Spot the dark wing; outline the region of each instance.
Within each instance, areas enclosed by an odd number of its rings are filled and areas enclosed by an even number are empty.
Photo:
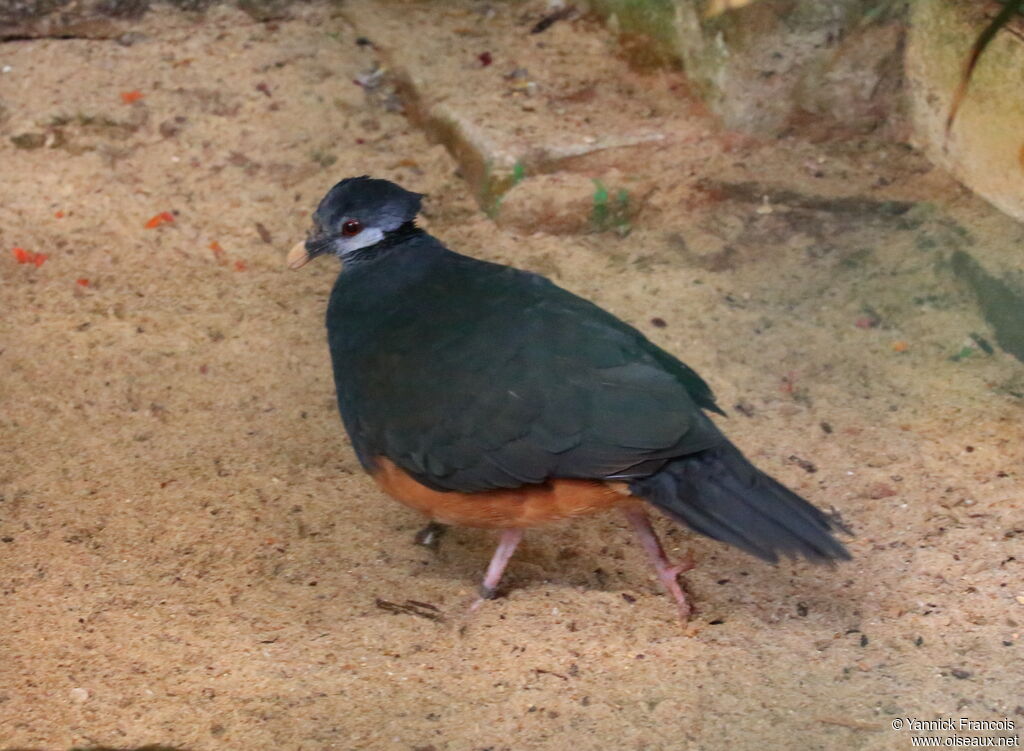
[[[720,444],[724,439],[700,408],[717,409],[707,385],[693,372],[612,315],[535,275],[474,261],[456,267],[410,292],[400,310],[379,323],[373,345],[334,362],[342,415],[363,462],[384,455],[425,484],[436,489],[472,492],[541,482],[549,478],[629,478],[649,475],[669,459]]]

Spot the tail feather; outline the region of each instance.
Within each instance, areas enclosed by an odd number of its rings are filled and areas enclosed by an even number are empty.
[[[735,546],[753,555],[773,563],[777,562],[780,554],[792,558],[803,557],[813,562],[826,562],[849,559],[851,555],[834,536],[834,531],[850,532],[843,525],[752,465],[734,445],[728,443],[672,461],[651,476],[630,482],[632,493],[643,498],[676,520],[707,536]]]

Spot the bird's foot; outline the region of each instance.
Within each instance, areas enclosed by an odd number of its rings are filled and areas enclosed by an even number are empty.
[[[670,566],[666,569],[674,577],[676,577],[695,568],[696,566],[696,560],[691,549],[684,557],[675,564]]]
[[[498,595],[497,589],[489,587],[482,583],[478,588],[478,596],[471,604],[469,608],[469,612],[476,612],[486,601],[495,599]]]
[[[490,587],[485,584],[481,584],[478,589],[480,600],[484,600],[495,599],[497,596],[497,589]]]
[[[680,574],[692,569],[696,564],[689,552],[686,557],[679,563],[662,568],[657,567],[658,577],[666,591],[675,600],[681,623],[686,627],[693,610],[686,593],[678,579]]]
[[[427,525],[417,532],[414,538],[415,543],[436,552],[438,550],[441,538],[447,532],[448,526],[431,520]]]
[[[624,512],[652,563],[663,586],[676,603],[681,623],[685,628],[693,611],[686,594],[678,580],[679,574],[691,570],[696,564],[691,551],[682,560],[675,564],[669,562],[645,512],[638,509],[629,509]]]

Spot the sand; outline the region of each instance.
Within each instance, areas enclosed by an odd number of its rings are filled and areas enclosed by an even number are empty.
[[[1024,233],[906,149],[860,138],[829,144],[752,143],[707,127],[705,140],[645,168],[658,187],[629,230],[559,236],[498,227],[476,206],[446,151],[352,83],[374,60],[331,6],[313,4],[269,25],[222,7],[199,17],[159,9],[137,23],[129,47],[110,40],[20,40],[1,45],[0,140],[0,368],[0,749],[136,748],[150,744],[179,749],[843,749],[909,748],[910,730],[893,730],[893,718],[1013,720],[1018,730],[981,733],[1015,737],[1024,721],[1021,471],[1024,378],[1018,361],[976,343],[993,339],[970,300],[952,281],[944,262],[957,246],[1018,247]],[[706,376],[730,415],[722,427],[762,467],[853,527],[852,562],[830,570],[791,562],[772,567],[659,520],[670,551],[699,559],[686,581],[700,611],[685,634],[620,516],[598,516],[531,532],[510,567],[504,597],[466,612],[495,540],[490,532],[454,530],[435,553],[412,544],[422,519],[382,495],[358,468],[336,414],[321,318],[337,264],[328,258],[293,273],[282,262],[322,193],[343,176],[368,173],[428,194],[424,225],[459,251],[540,271],[623,317]],[[553,44],[612,44],[601,30],[582,22],[559,25]],[[754,180],[787,187],[786,201],[764,204]],[[41,265],[16,262],[14,246],[48,256]],[[18,148],[10,137],[42,133],[43,148]],[[879,200],[907,200],[906,211],[886,213]]]

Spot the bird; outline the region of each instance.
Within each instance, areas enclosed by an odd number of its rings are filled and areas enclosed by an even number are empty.
[[[694,609],[678,577],[694,565],[691,555],[676,563],[669,561],[647,514],[652,508],[685,527],[774,564],[784,557],[829,564],[851,558],[836,533],[850,533],[836,513],[828,515],[753,465],[708,416],[724,415],[708,385],[695,371],[616,316],[539,274],[459,254],[416,224],[423,197],[392,182],[365,176],[345,178],[330,188],[313,213],[311,231],[287,255],[287,265],[296,270],[320,255],[335,255],[342,263],[326,308],[327,337],[340,416],[360,464],[384,492],[430,519],[417,539],[431,544],[448,525],[498,530],[499,540],[473,607],[496,595],[504,570],[527,528],[611,509],[620,509],[635,533],[685,625]]]

